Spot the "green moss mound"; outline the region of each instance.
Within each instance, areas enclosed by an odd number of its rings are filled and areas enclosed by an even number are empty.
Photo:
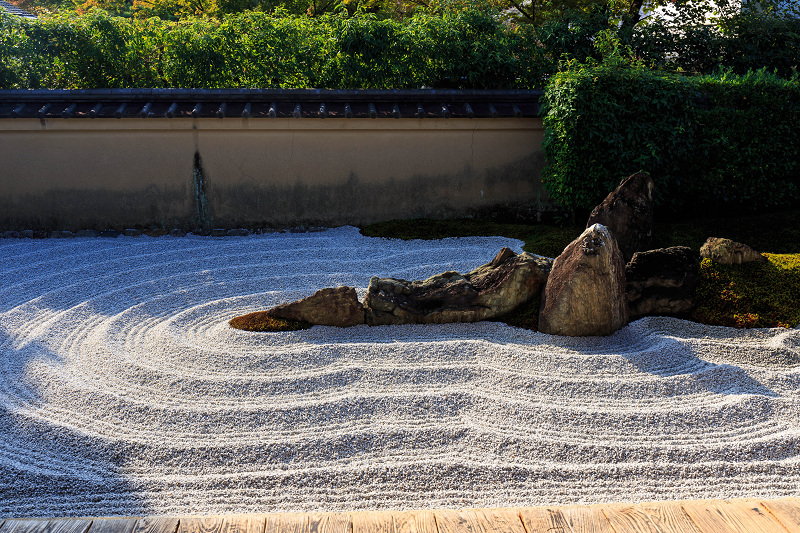
[[[247,331],[264,332],[280,332],[304,330],[312,327],[312,324],[305,322],[286,320],[275,318],[267,315],[267,311],[260,311],[237,317],[229,321],[229,325],[233,328]]]
[[[501,236],[518,239],[525,242],[523,249],[528,252],[547,257],[557,257],[569,243],[580,235],[584,228],[569,227],[541,224],[533,225],[498,223],[490,220],[475,218],[465,218],[463,219],[426,219],[394,220],[367,225],[361,228],[361,233],[366,236],[387,238],[435,240],[451,237],[492,236]]]
[[[491,320],[491,321],[500,322],[513,326],[534,331],[538,331],[538,320],[541,296],[537,296],[526,302],[520,305],[509,313]]]
[[[698,286],[696,296],[697,306],[692,315],[692,319],[705,324],[744,328],[771,327],[794,327],[800,324],[800,254],[763,254],[769,261],[765,263],[747,263],[739,265],[722,265],[707,259],[702,260],[700,270],[701,280]]]

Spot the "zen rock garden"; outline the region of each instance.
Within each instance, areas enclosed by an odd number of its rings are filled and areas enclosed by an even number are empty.
[[[508,248],[501,249],[492,261],[465,274],[445,272],[421,281],[372,277],[364,302],[359,302],[354,287],[325,288],[306,298],[231,320],[233,328],[254,318],[262,320],[277,319],[305,324],[344,327],[359,325],[423,324],[457,322],[473,322],[501,317],[529,301],[539,299],[538,331],[549,334],[573,336],[599,336],[611,334],[632,320],[647,316],[684,316],[694,308],[693,295],[699,280],[700,259],[705,257],[721,263],[734,264],[767,259],[746,245],[719,238],[709,238],[698,253],[683,246],[649,250],[653,227],[654,182],[648,173],[637,173],[625,179],[591,213],[585,231],[554,259],[527,253],[516,254]]]

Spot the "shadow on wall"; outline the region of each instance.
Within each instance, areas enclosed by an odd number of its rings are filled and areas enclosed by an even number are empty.
[[[219,185],[211,175],[207,177],[206,185],[212,213],[216,224],[226,227],[246,226],[259,222],[274,226],[317,225],[325,226],[358,225],[393,219],[462,217],[475,215],[482,212],[502,212],[505,208],[519,213],[521,204],[532,210],[531,219],[536,220],[536,212],[547,210],[550,205],[540,183],[543,155],[537,153],[501,168],[489,169],[478,176],[470,166],[455,175],[417,176],[407,180],[393,179],[377,183],[353,174],[338,184],[310,185],[298,182],[293,185],[277,186],[250,179],[235,185]]]

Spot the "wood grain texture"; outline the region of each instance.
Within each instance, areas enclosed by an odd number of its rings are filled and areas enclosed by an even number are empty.
[[[792,533],[800,533],[800,498],[760,501],[760,504],[766,508],[786,529]]]
[[[352,525],[350,515],[343,513],[286,513],[266,515],[264,533],[352,533]]]
[[[779,522],[769,515],[766,510],[756,502],[750,501],[736,501],[730,502],[719,500],[709,500],[705,501],[684,502],[682,506],[687,513],[703,533],[786,533],[786,529],[781,526]]]
[[[435,517],[433,511],[410,511],[398,512],[393,515],[396,533],[438,533]]]
[[[0,530],[0,533],[86,533],[92,524],[92,519],[7,519]]]
[[[557,508],[535,507],[537,508],[525,508],[520,510],[520,515],[528,533],[572,533],[572,530],[561,513]]]
[[[191,517],[181,518],[178,527],[178,533],[264,533],[264,527],[265,517],[262,515],[224,515],[222,516]]]
[[[179,519],[176,517],[145,517],[138,520],[134,528],[133,533],[176,533],[179,525]]]
[[[646,513],[652,524],[657,527],[659,532],[670,533],[701,533],[700,531],[684,510],[680,502],[671,502],[645,503],[636,505],[642,512]]]
[[[441,511],[434,512],[439,533],[526,533],[518,511],[510,509],[479,509],[477,510]]]
[[[560,508],[559,510],[573,533],[615,533],[600,506],[571,506],[570,507]]]
[[[615,533],[662,533],[662,531],[657,525],[653,523],[648,513],[638,506],[632,505],[625,505],[623,506],[615,506],[603,507],[602,511],[608,520]]]
[[[352,523],[352,533],[395,533],[395,524],[392,512],[361,512],[351,513],[350,516]]]
[[[134,518],[103,518],[99,519],[94,519],[90,528],[89,533],[132,533],[137,524],[138,520]]]

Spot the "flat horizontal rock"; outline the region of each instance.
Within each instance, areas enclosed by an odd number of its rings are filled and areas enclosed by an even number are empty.
[[[736,242],[729,239],[723,238],[709,237],[700,249],[700,256],[704,258],[709,258],[716,262],[723,264],[739,264],[749,262],[766,262],[767,260],[764,256],[746,244]]]
[[[473,322],[501,316],[540,293],[545,284],[552,265],[552,259],[526,253],[516,254],[508,248],[503,248],[490,263],[481,266],[466,274],[451,271],[442,273],[422,281],[409,281],[401,279],[375,277],[371,279],[364,303],[367,325],[377,325],[427,323]]]

